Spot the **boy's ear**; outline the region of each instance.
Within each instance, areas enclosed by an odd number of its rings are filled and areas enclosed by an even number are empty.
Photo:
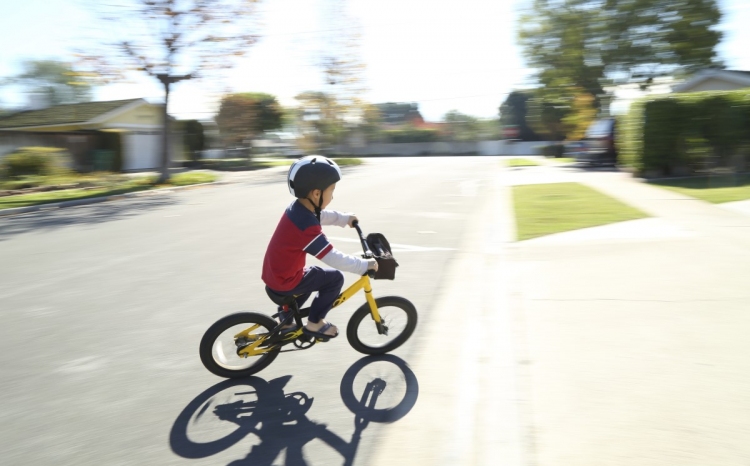
[[[318,200],[321,195],[322,195],[322,191],[319,189],[314,189],[310,191],[309,196],[310,198],[314,200]]]

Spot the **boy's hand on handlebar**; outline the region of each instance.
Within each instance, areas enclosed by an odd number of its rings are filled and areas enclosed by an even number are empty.
[[[358,222],[358,219],[355,214],[354,216],[353,214],[349,216],[348,226],[353,229],[355,221],[356,222]]]
[[[376,272],[378,271],[378,264],[375,258],[372,259],[367,259],[368,265],[368,269],[366,270],[372,270]]]

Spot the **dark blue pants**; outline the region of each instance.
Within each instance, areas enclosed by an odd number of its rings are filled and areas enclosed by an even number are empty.
[[[303,277],[301,281],[294,289],[277,293],[285,295],[298,295],[296,299],[298,306],[301,308],[313,292],[318,292],[317,297],[311,302],[308,321],[316,323],[325,318],[326,314],[330,311],[334,302],[340,293],[344,283],[344,276],[342,272],[338,270],[312,266],[305,269]]]

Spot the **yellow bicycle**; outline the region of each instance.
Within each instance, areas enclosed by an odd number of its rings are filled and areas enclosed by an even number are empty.
[[[309,349],[317,342],[329,341],[327,338],[315,338],[304,335],[302,319],[308,315],[308,308],[299,309],[294,296],[277,294],[266,287],[267,293],[273,302],[290,310],[285,322],[278,322],[271,316],[255,312],[242,312],[229,315],[212,324],[201,339],[199,352],[202,363],[211,372],[217,376],[231,378],[247,377],[260,371],[270,365],[286,345],[292,344],[295,348],[289,351]],[[363,289],[367,301],[352,315],[347,326],[347,339],[352,347],[363,354],[374,355],[387,353],[397,348],[407,341],[416,328],[418,315],[415,306],[405,298],[394,296],[376,298],[372,296],[371,278],[380,278],[373,271],[369,271],[339,295],[333,305],[334,309]],[[392,257],[385,257],[382,250],[377,254],[372,252],[359,226],[354,223],[366,258],[375,257],[379,264],[394,263]],[[291,319],[296,325],[291,329],[284,329]]]

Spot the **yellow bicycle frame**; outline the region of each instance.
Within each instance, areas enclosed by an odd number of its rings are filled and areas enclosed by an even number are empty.
[[[382,323],[375,300],[372,296],[372,289],[369,276],[365,274],[358,280],[340,294],[334,302],[332,308],[336,307],[343,303],[356,294],[360,289],[364,289],[366,299],[370,309],[373,320],[378,324]],[[270,351],[273,347],[258,348],[266,340],[267,336],[266,334],[238,352],[239,355],[250,356],[255,356]],[[243,337],[253,337],[250,333],[261,326],[257,324],[233,336],[236,339]],[[302,335],[303,329],[299,329],[284,336],[284,340],[293,340]]]
[[[341,304],[357,293],[360,289],[364,289],[367,302],[369,304],[372,317],[375,322],[381,323],[381,320],[375,300],[372,296],[372,290],[370,282],[370,277],[367,275],[363,275],[360,279],[339,295],[333,304],[333,308],[334,308]]]

